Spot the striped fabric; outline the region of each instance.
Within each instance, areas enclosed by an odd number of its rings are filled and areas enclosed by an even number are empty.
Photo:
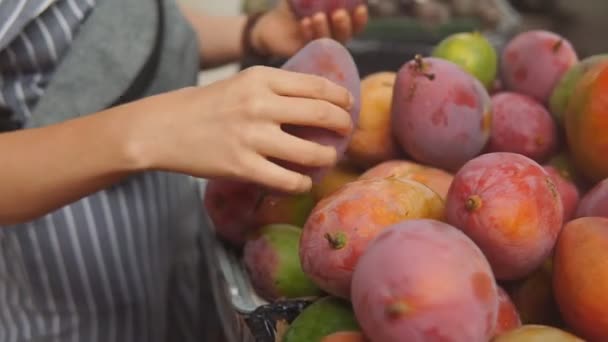
[[[30,114],[30,110],[42,95],[56,66],[63,55],[67,51],[72,40],[82,22],[94,7],[96,0],[0,0],[0,117],[4,112],[4,120],[11,120],[21,127]]]
[[[149,173],[89,197],[29,223],[8,227],[0,227],[0,342],[41,341],[74,342],[195,341],[200,342],[195,329],[200,318],[197,298],[199,285],[198,281],[199,253],[197,243],[198,229],[201,225],[198,204],[200,200],[195,179],[185,182],[183,176],[158,173]]]
[[[198,307],[200,252],[196,240],[203,225],[200,205],[201,201],[198,183],[195,179],[181,175],[153,172],[132,177],[115,186],[92,195],[31,222],[12,226],[0,226],[0,342],[34,341],[39,342],[121,342],[202,341],[196,329],[202,318]],[[55,2],[32,0],[0,0],[0,109],[10,109],[16,119],[23,122],[51,79],[54,68],[68,50],[71,42],[84,18],[94,12],[95,0],[59,0]]]

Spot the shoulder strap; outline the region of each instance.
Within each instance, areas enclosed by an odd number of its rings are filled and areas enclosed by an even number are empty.
[[[59,65],[44,95],[34,109],[30,120],[26,123],[26,127],[39,127],[59,122],[105,109],[113,104],[122,102],[136,96],[137,90],[146,79],[150,67],[154,67],[154,58],[151,58],[160,41],[161,23],[160,0],[105,0],[100,2],[80,29],[68,53]]]

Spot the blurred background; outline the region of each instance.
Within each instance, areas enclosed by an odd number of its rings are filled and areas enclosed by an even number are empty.
[[[450,33],[469,30],[477,30],[485,33],[498,48],[515,33],[522,30],[537,29],[547,29],[562,35],[571,41],[582,58],[595,54],[608,52],[608,40],[604,35],[608,30],[608,0],[397,0],[368,0],[372,19],[366,31],[349,45],[363,74],[380,69],[394,69],[415,53],[426,53],[435,44]],[[212,14],[225,15],[254,12],[264,10],[274,5],[279,0],[178,0],[184,3],[203,9]],[[199,77],[202,85],[228,76],[248,65],[247,60],[243,65],[231,65],[203,72]],[[269,65],[280,65],[283,61],[263,61]]]

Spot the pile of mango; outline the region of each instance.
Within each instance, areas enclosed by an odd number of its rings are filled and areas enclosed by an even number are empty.
[[[284,69],[320,75],[349,89],[357,100],[351,111],[355,130],[347,136],[309,127],[284,127],[291,134],[336,147],[342,161],[331,169],[305,169],[297,165],[284,165],[314,177],[313,191],[303,194],[281,194],[258,185],[228,180],[210,180],[203,201],[219,237],[239,251],[257,293],[269,302],[295,298],[314,298],[314,302],[294,320],[280,339],[286,342],[374,341],[383,342],[453,341],[457,342],[608,341],[608,54],[580,60],[570,41],[550,31],[535,30],[517,34],[498,52],[482,34],[465,32],[451,35],[438,44],[432,54],[405,60],[400,70],[387,70],[360,78],[351,54],[344,47],[328,38],[312,41],[284,65]]]

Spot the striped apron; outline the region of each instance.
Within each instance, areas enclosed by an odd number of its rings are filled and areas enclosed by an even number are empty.
[[[133,176],[113,186],[25,224],[0,227],[0,342],[29,341],[92,342],[103,341],[236,341],[237,321],[219,277],[213,247],[215,242],[201,207],[200,182],[188,176],[161,172],[149,172]],[[26,127],[39,127],[72,118],[143,97],[195,84],[199,67],[197,39],[172,0],[102,0],[83,25],[69,52],[58,67],[48,87],[26,123]]]

